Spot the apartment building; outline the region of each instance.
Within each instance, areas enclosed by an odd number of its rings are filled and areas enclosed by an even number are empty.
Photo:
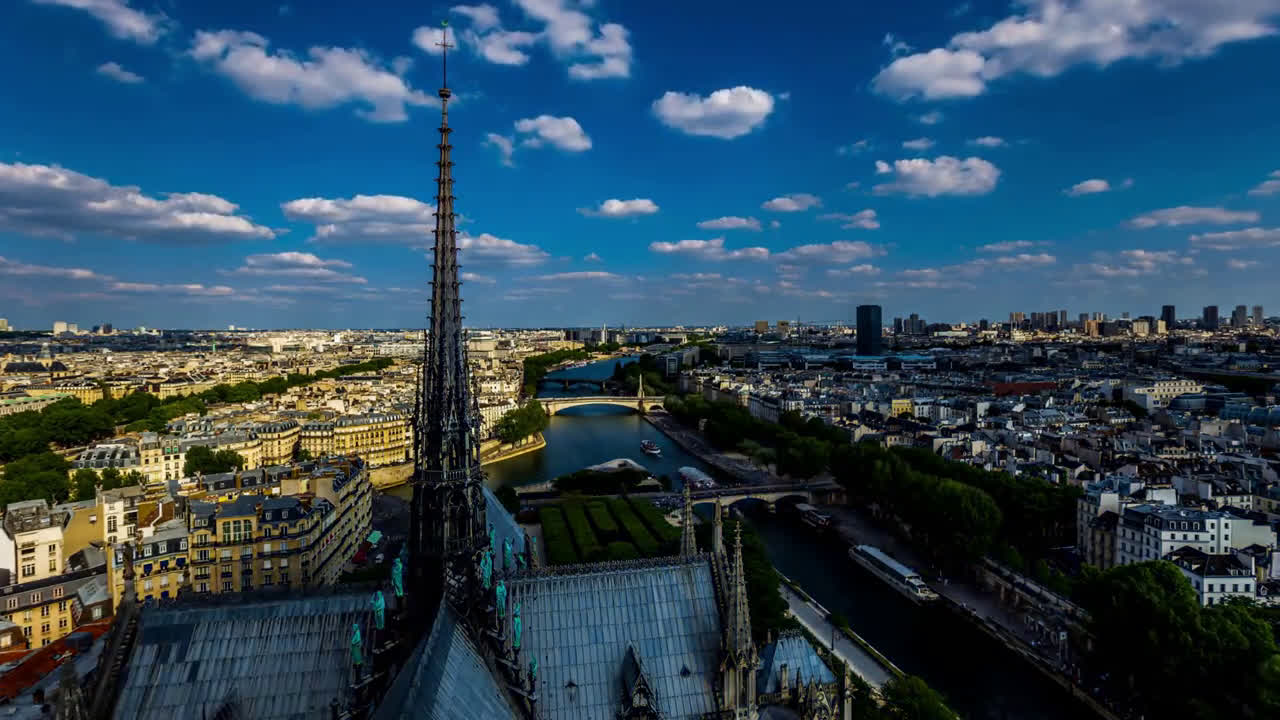
[[[101,523],[101,540],[109,546],[130,540],[135,536],[138,523],[138,509],[144,498],[144,489],[135,485],[108,490],[99,490],[96,495],[99,514],[95,521]]]
[[[133,470],[142,471],[142,463],[140,450],[137,444],[127,441],[117,441],[97,444],[81,452],[72,465],[77,469],[89,469],[100,475],[108,468],[114,468],[123,474]]]
[[[372,467],[408,461],[412,440],[410,423],[407,417],[398,413],[377,413],[339,417],[335,422],[307,423],[301,427],[300,446],[313,457],[325,457],[331,455],[357,455]]]
[[[1189,548],[1211,555],[1223,554],[1255,544],[1274,548],[1276,544],[1275,532],[1265,525],[1258,525],[1252,518],[1239,516],[1222,511],[1159,505],[1143,505],[1125,509],[1118,524],[1116,546],[1116,565],[1122,565],[1161,559],[1182,548]]]
[[[118,607],[128,578],[132,578],[136,598],[140,601],[162,600],[176,598],[186,583],[186,573],[189,557],[187,521],[180,519],[174,519],[157,526],[151,535],[128,544],[124,543],[114,546],[108,562],[107,584],[113,605]]]
[[[1191,583],[1202,606],[1221,604],[1228,597],[1243,597],[1252,599],[1256,597],[1257,583],[1252,556],[1242,553],[1229,553],[1211,554],[1190,548],[1184,548],[1170,554],[1167,559],[1174,563]]]
[[[1132,400],[1150,412],[1168,406],[1170,401],[1181,395],[1196,394],[1203,392],[1203,385],[1193,380],[1175,377],[1159,378],[1160,379],[1149,378],[1126,385],[1123,392],[1125,399]]]
[[[100,551],[93,549],[77,554],[77,569],[36,580],[0,588],[0,621],[9,621],[20,628],[29,648],[43,647],[73,631],[78,625],[110,616],[113,606],[105,593],[105,564]]]
[[[65,511],[52,510],[44,500],[31,500],[13,503],[7,506],[0,534],[0,569],[7,571],[8,579],[2,582],[6,585],[18,583],[27,584],[44,580],[58,575],[62,572],[63,552],[63,529],[71,515]]]
[[[66,382],[56,382],[43,384],[27,385],[22,388],[29,396],[38,397],[52,395],[65,395],[77,398],[83,405],[90,405],[105,397],[106,391],[102,386],[90,383]]]
[[[294,419],[274,422],[263,423],[256,426],[254,432],[261,442],[261,464],[266,466],[287,464],[293,461],[299,446],[301,431],[300,425]]]
[[[144,475],[149,483],[161,483],[182,478],[185,461],[185,447],[179,437],[151,432],[143,432],[139,444],[139,469]]]
[[[372,489],[366,463],[357,457],[330,459],[318,464],[302,466],[281,485],[282,496],[274,497],[263,494],[242,494],[227,502],[190,501],[187,530],[190,542],[191,589],[198,593],[244,592],[258,589],[297,588],[336,583],[344,566],[370,532]]]

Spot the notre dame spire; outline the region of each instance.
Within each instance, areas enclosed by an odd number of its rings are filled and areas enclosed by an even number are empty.
[[[439,93],[442,103],[439,150],[429,326],[425,336],[420,392],[416,402],[413,489],[410,544],[411,551],[410,572],[416,598],[430,602],[442,597],[466,616],[476,600],[478,559],[486,541],[483,478],[479,460],[478,417],[472,400],[462,320],[455,223],[450,134],[447,105],[452,93],[447,86],[447,71]],[[440,44],[446,59],[449,46],[446,33]]]

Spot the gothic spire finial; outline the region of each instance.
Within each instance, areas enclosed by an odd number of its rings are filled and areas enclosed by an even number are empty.
[[[730,611],[731,633],[729,650],[741,657],[747,657],[755,650],[752,642],[747,590],[746,586],[741,535],[743,521],[739,520],[735,526],[734,556],[730,584]]]
[[[447,76],[447,53],[448,49],[455,46],[448,43],[448,20],[442,21],[442,40],[435,44],[442,48],[442,86],[439,91],[439,95],[442,100],[445,105],[451,96],[451,92],[448,87]]]
[[[697,552],[696,541],[694,529],[693,505],[689,486],[686,482],[683,491],[682,532],[681,557],[693,557]]]

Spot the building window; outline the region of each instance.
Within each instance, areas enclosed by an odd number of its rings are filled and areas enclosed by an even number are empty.
[[[145,546],[143,551],[144,557],[152,557],[152,546],[148,544]]]
[[[148,578],[144,580],[144,591],[148,592],[152,590],[152,579]]]
[[[57,546],[51,543],[48,547],[48,555],[52,557],[52,556],[56,556],[57,552]]]
[[[108,519],[108,532],[113,533],[117,531],[117,516],[109,516]]]
[[[162,541],[157,543],[156,550],[157,554],[164,554],[168,552],[167,545],[167,541]]]
[[[22,568],[22,577],[30,577],[36,574],[35,563],[31,563],[29,564],[24,564]]]
[[[67,609],[67,601],[63,599],[59,604],[58,608],[60,612],[65,612]]]
[[[51,605],[45,605],[40,608],[41,612],[41,617],[49,617],[51,610]]]
[[[34,605],[40,603],[42,598],[42,594],[37,592],[30,595],[30,603]]]
[[[56,558],[51,558],[49,561],[49,573],[57,573],[58,568],[57,566],[57,562]]]
[[[42,623],[41,628],[41,632],[44,634],[49,634],[51,626],[50,623]]]
[[[15,597],[11,597],[6,600],[6,608],[11,610],[18,608],[18,599]]]
[[[97,620],[102,618],[103,610],[100,606],[97,606],[92,609],[91,616],[93,620]]]

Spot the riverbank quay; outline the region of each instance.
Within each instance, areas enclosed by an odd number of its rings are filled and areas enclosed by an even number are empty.
[[[494,441],[481,447],[481,466],[490,465],[544,449],[547,444],[542,433],[537,433],[521,443],[513,444],[501,444]],[[408,482],[413,470],[413,463],[409,462],[375,468],[371,473],[371,483],[375,490],[383,491],[404,485]]]
[[[779,573],[783,581],[778,588],[788,604],[788,611],[816,640],[832,650],[856,675],[877,691],[896,676],[901,677],[903,672],[854,632],[836,626],[830,619],[831,613],[800,589],[789,579]]]
[[[1120,717],[1076,683],[1069,664],[1061,657],[1058,644],[1044,642],[1044,635],[1035,624],[1028,621],[1028,615],[1013,611],[1001,603],[998,595],[977,584],[947,578],[937,581],[925,574],[932,588],[939,594],[938,607],[967,622],[995,640],[1053,681],[1104,720],[1120,720]],[[891,533],[874,525],[861,512],[846,506],[823,506],[822,510],[832,516],[832,530],[848,545],[867,544],[876,546],[899,561],[919,571],[930,566],[912,548]],[[995,572],[984,567],[984,572]]]
[[[780,477],[755,465],[747,460],[727,454],[714,448],[697,432],[684,427],[674,418],[665,412],[652,411],[644,415],[645,420],[674,441],[687,452],[722,472],[749,484],[773,484],[784,482]]]

